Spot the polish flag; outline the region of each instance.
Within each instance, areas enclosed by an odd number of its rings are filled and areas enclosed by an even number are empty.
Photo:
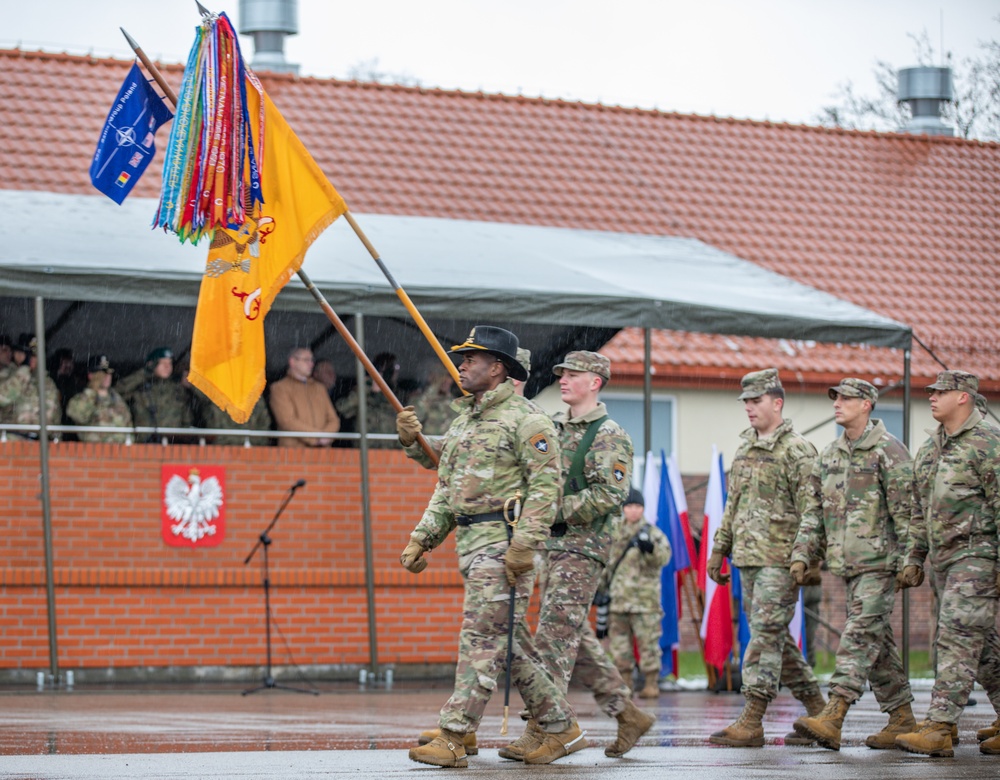
[[[719,586],[707,576],[707,564],[716,530],[720,527],[725,503],[724,469],[721,455],[713,444],[711,469],[706,493],[704,521],[698,571],[698,586],[704,593],[705,610],[699,634],[704,642],[704,660],[719,670],[723,667],[732,650],[733,643],[732,619],[730,585]],[[723,565],[723,572],[728,571],[729,563],[727,559]]]

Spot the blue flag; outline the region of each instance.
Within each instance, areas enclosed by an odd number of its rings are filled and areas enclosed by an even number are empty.
[[[91,181],[96,188],[120,205],[132,189],[155,155],[154,137],[157,129],[172,118],[173,114],[143,76],[137,64],[133,64],[105,121],[90,168]]]
[[[678,557],[687,558],[685,542],[680,527],[680,521],[664,454],[661,449],[661,464],[657,516],[657,524],[670,543],[673,553],[669,562],[661,571],[661,602],[664,615],[661,622],[662,631],[660,646],[663,653],[662,669],[665,673],[672,674],[679,677],[678,655],[680,632],[679,621],[680,617],[679,592],[677,573],[686,567],[678,565]],[[683,557],[678,555],[679,549],[684,551]]]

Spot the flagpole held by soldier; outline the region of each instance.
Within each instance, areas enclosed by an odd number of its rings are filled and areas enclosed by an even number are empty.
[[[320,306],[333,326],[362,364],[369,375],[392,405],[397,413],[402,410],[403,406],[346,327],[322,294],[300,267],[296,272],[307,289]],[[157,83],[163,85],[165,81],[156,66],[143,55],[142,61]],[[417,439],[429,458],[436,461],[436,455],[424,436],[418,435]],[[138,56],[141,49],[123,28],[122,31],[130,45]],[[176,108],[178,98],[170,91],[167,95]],[[201,384],[195,384],[215,401],[217,400]],[[444,358],[451,371],[455,368],[450,359]],[[432,344],[440,347],[436,339],[432,339]]]

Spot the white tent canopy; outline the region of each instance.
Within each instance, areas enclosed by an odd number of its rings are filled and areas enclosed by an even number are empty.
[[[911,343],[909,327],[793,281],[693,239],[401,216],[361,215],[356,217],[389,269],[425,317],[619,328],[629,326],[904,347]],[[0,296],[183,306],[195,305],[207,248],[180,244],[175,237],[149,229],[157,202],[151,199],[129,199],[120,207],[106,198],[31,192],[1,191],[0,206],[7,215],[0,228]],[[309,250],[304,268],[336,310],[376,316],[399,316],[403,311],[390,285],[345,220],[338,220]],[[278,297],[275,310],[316,311],[315,301],[296,279]]]

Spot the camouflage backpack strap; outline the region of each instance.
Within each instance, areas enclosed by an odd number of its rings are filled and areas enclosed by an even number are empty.
[[[605,415],[591,423],[581,440],[574,455],[564,487],[563,495],[571,495],[579,492],[587,487],[588,483],[584,474],[584,465],[586,456],[595,439],[601,425],[607,420],[609,416]]]

